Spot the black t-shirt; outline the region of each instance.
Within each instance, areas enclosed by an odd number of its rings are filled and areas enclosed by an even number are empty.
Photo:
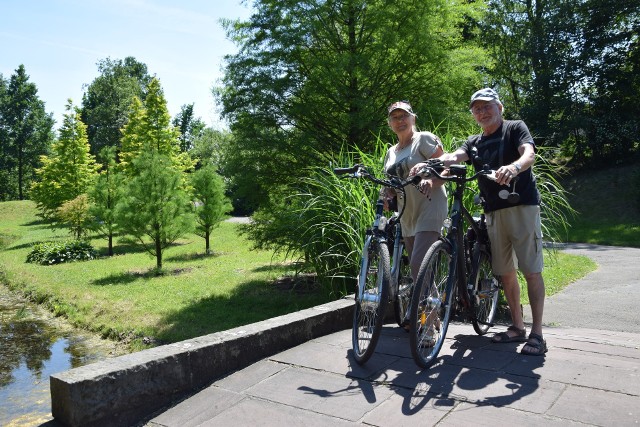
[[[513,121],[505,120],[498,130],[489,136],[477,135],[470,136],[461,148],[466,152],[476,171],[482,169],[484,165],[488,165],[490,169],[496,170],[500,167],[514,162],[520,158],[519,147],[523,144],[531,144],[535,146],[534,142],[525,123],[520,120]],[[504,196],[514,188],[513,182],[508,186],[500,185],[483,176],[479,176],[478,185],[485,202],[485,211],[489,212],[520,205],[540,205],[540,197],[532,167],[520,173],[514,189],[521,196],[519,202],[514,204],[509,202]]]

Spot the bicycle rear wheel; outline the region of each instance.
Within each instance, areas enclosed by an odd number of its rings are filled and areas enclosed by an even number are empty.
[[[410,310],[410,345],[413,358],[418,365],[423,368],[428,368],[434,363],[445,339],[451,315],[453,297],[451,288],[448,284],[450,275],[451,247],[449,243],[439,240],[431,246],[422,262],[413,294]]]
[[[481,250],[474,256],[473,268],[470,280],[474,287],[475,295],[472,295],[471,299],[473,310],[472,324],[477,334],[482,335],[486,334],[493,322],[496,313],[500,290],[498,279],[494,276],[491,265],[491,260],[490,255],[486,252]]]
[[[370,236],[365,244],[358,281],[358,291],[356,295],[352,334],[352,344],[355,361],[359,364],[364,364],[373,354],[383,326],[388,294],[390,278],[389,261],[389,253],[386,244],[381,244]]]
[[[395,294],[394,305],[394,313],[396,322],[399,326],[403,326],[408,320],[408,312],[413,290],[413,281],[411,273],[411,269],[408,255],[403,244],[403,246],[396,279],[397,287]]]

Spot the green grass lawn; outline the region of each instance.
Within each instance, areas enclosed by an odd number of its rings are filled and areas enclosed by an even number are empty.
[[[128,240],[116,240],[114,257],[102,256],[96,260],[46,266],[25,263],[26,257],[35,242],[68,238],[66,230],[53,231],[36,217],[33,202],[0,202],[0,274],[4,283],[44,305],[57,315],[64,316],[74,325],[113,339],[131,340],[134,350],[144,336],[152,338],[155,343],[174,342],[247,324],[317,305],[330,300],[322,290],[303,283],[293,288],[276,279],[293,274],[293,266],[270,252],[253,250],[249,242],[237,234],[237,224],[224,222],[215,230],[211,239],[212,255],[204,256],[205,240],[192,234],[164,252],[163,275],[154,275],[155,259]],[[101,254],[106,254],[106,239],[94,239],[91,243]]]
[[[293,288],[280,278],[291,276],[295,269],[289,262],[266,251],[252,250],[250,243],[237,233],[237,224],[224,222],[215,230],[211,239],[213,254],[206,257],[204,240],[192,234],[164,252],[164,275],[154,275],[155,259],[128,239],[115,239],[115,257],[106,257],[106,239],[93,239],[91,243],[103,255],[97,260],[47,266],[25,263],[26,257],[36,242],[68,238],[67,230],[53,230],[36,216],[34,204],[28,201],[0,202],[0,280],[11,288],[42,304],[58,316],[63,316],[73,325],[128,344],[131,351],[144,348],[143,337],[151,338],[151,345],[174,342],[247,324],[317,305],[330,299],[324,291],[304,281]],[[544,275],[548,295],[558,292],[570,283],[595,269],[596,265],[587,258],[558,252],[546,257]],[[522,292],[523,304],[527,303],[526,292]]]

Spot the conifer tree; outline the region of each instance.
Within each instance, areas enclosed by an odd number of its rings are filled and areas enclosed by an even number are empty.
[[[230,200],[225,195],[225,191],[223,178],[217,174],[213,165],[208,165],[193,173],[191,181],[194,190],[196,222],[197,222],[196,233],[205,239],[205,253],[210,255],[210,238],[212,230],[216,228],[226,215],[232,208]]]
[[[167,156],[153,151],[142,153],[133,160],[132,165],[137,174],[126,185],[124,197],[116,208],[116,215],[121,228],[127,233],[136,237],[145,250],[155,257],[157,270],[161,270],[163,265],[163,251],[179,238],[193,229],[193,216],[188,192],[183,187],[183,174],[172,166],[172,160]]]
[[[42,156],[41,161],[43,166],[35,171],[39,180],[31,186],[31,199],[35,201],[40,212],[45,218],[54,218],[56,210],[65,202],[74,199],[81,194],[85,194],[95,178],[97,169],[94,157],[89,152],[89,147],[85,125],[81,120],[79,111],[69,98],[62,126],[59,131],[59,139],[53,144],[51,156]]]
[[[156,257],[157,270],[162,268],[162,258],[164,250],[177,239],[193,229],[193,215],[185,172],[194,166],[187,153],[181,153],[179,145],[179,133],[171,124],[160,82],[155,78],[149,84],[144,102],[134,102],[132,113],[127,124],[123,129],[121,158],[124,172],[128,178],[123,199],[116,209],[116,219],[125,232],[137,238],[145,249]]]
[[[91,203],[89,211],[94,219],[93,229],[99,232],[108,239],[108,255],[113,256],[113,237],[115,234],[117,226],[115,215],[115,209],[122,197],[123,193],[123,174],[118,172],[116,160],[116,147],[103,147],[100,152],[99,157],[102,162],[102,167],[94,185],[89,192]]]

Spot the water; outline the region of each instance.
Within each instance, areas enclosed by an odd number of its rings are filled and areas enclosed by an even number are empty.
[[[116,354],[115,344],[111,343],[73,329],[60,320],[55,318],[36,305],[30,303],[12,293],[4,286],[0,284],[0,426],[37,426],[52,420],[49,381],[50,375],[97,361]]]

